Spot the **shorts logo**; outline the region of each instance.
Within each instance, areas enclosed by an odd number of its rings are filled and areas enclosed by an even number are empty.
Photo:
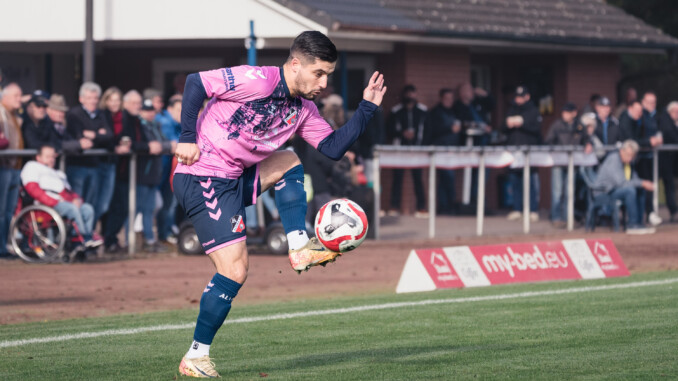
[[[287,113],[284,119],[284,122],[289,126],[293,125],[297,120],[297,116],[298,114],[296,109],[295,108],[291,108]]]
[[[230,220],[232,227],[232,232],[235,233],[239,233],[245,230],[245,225],[243,219],[241,215],[234,215]]]

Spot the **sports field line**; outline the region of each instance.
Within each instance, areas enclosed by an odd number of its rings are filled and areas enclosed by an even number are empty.
[[[224,324],[234,324],[289,319],[301,317],[349,313],[428,305],[462,303],[512,299],[590,292],[663,285],[678,283],[678,277],[664,280],[635,282],[607,285],[580,287],[541,291],[459,298],[437,299],[409,302],[389,303],[342,308],[258,316],[239,318],[227,320]],[[107,336],[129,335],[149,332],[187,329],[195,327],[195,323],[184,323],[186,324],[162,325],[125,329],[116,329],[94,332],[83,332],[74,334],[17,340],[5,341],[0,342],[0,348],[17,347],[32,344],[55,342],[61,342],[70,340],[92,338]]]

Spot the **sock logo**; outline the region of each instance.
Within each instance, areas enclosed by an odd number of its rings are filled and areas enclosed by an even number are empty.
[[[241,215],[234,215],[230,220],[232,227],[232,232],[235,233],[239,233],[245,230],[245,225],[243,219]]]
[[[222,294],[218,297],[227,301],[231,301],[233,298],[227,295],[222,293]]]
[[[203,292],[204,293],[210,291],[211,287],[215,286],[214,285],[214,283],[210,282],[209,282],[207,286],[205,288]]]
[[[195,341],[194,342],[194,343],[192,347],[195,350],[197,350],[199,346],[199,343]]]

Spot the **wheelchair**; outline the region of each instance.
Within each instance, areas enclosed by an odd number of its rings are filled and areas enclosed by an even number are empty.
[[[25,261],[31,263],[63,263],[72,262],[79,258],[84,258],[85,250],[84,240],[74,221],[62,217],[53,209],[47,206],[36,204],[30,195],[22,188],[20,192],[19,202],[16,208],[15,213],[10,225],[9,237],[11,246],[15,254]]]

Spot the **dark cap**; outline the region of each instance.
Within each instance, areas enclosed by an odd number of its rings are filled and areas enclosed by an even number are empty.
[[[27,103],[27,105],[33,103],[37,106],[40,107],[46,107],[47,105],[46,100],[42,95],[36,94],[35,93],[31,95],[31,97]]]
[[[146,111],[151,111],[155,110],[153,106],[153,103],[151,99],[145,99],[143,102],[141,110]]]
[[[574,103],[570,102],[568,102],[563,106],[562,111],[570,112],[573,111],[577,111],[577,107]]]
[[[519,85],[515,90],[515,96],[523,96],[528,95],[530,94],[529,90],[526,86],[522,85]]]
[[[611,106],[611,103],[608,97],[602,96],[604,97],[599,98],[597,102],[595,103],[598,105],[607,106]]]

